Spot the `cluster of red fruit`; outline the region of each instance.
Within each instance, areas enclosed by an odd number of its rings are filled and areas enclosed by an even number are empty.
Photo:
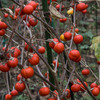
[[[59,54],[63,52],[64,50],[64,44],[60,42],[59,42],[57,38],[54,38],[52,41],[54,42],[49,42],[49,46],[57,53]]]
[[[28,25],[26,26],[30,27],[30,25],[34,27],[36,24],[37,26],[38,20],[34,19],[35,18],[31,18],[27,15],[30,15],[34,12],[32,11],[36,11],[35,10],[39,4],[34,1],[32,1],[26,5],[25,6],[22,10],[19,8],[16,8],[15,11],[15,15],[14,16],[10,15],[11,18],[15,20],[16,18],[17,20],[17,16],[20,15],[22,19],[23,17],[23,21],[24,20],[28,19],[26,20],[30,22],[26,24]],[[4,17],[7,18],[8,16],[7,12],[6,14],[5,12]],[[21,12],[19,11],[21,10]],[[20,13],[20,14],[19,15],[19,13]]]
[[[74,84],[71,86],[71,90],[74,92],[78,92],[81,91],[83,92],[87,89],[82,85],[84,84],[80,84],[82,83],[77,79],[78,84]],[[95,84],[97,83],[93,83],[89,86],[91,87],[91,91],[94,96],[98,96],[100,91],[100,85]],[[84,83],[88,88],[88,85],[85,81]]]
[[[76,10],[80,11],[84,14],[88,11],[86,9],[88,8],[88,4],[83,3],[79,3],[78,5],[77,3]]]
[[[40,87],[39,94],[42,96],[46,96],[50,93],[50,89],[47,87],[42,87],[41,89]],[[57,100],[57,97],[58,93],[55,89],[54,94],[54,98],[50,98],[47,100]],[[71,90],[67,89],[64,91],[67,92],[66,98],[70,98],[70,91]],[[60,100],[65,100],[63,98]]]
[[[17,57],[19,56],[21,52],[18,48],[13,47],[9,50],[14,51],[9,53],[11,54],[7,53],[7,56],[9,59],[6,63],[2,64],[4,63],[0,63],[0,70],[3,72],[7,72],[11,69],[9,68],[14,68],[18,65],[18,61]],[[3,47],[3,51],[5,51],[5,47]]]
[[[1,21],[0,22],[0,36],[3,36],[5,33],[5,29],[8,27],[7,24]]]

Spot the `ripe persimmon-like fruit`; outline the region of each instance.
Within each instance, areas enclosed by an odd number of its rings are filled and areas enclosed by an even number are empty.
[[[18,49],[20,48],[12,47],[11,46],[11,50],[15,51],[10,55],[13,57],[18,57],[21,53],[22,52]]]
[[[99,89],[100,92],[100,85],[97,86]]]
[[[80,52],[78,50],[74,49],[75,50],[71,50],[69,53],[69,58],[74,61],[77,61],[78,59],[78,63],[81,59],[80,58]]]
[[[7,24],[1,21],[0,22],[0,29],[6,29],[8,27]]]
[[[80,85],[81,89],[80,89],[83,93],[85,89],[86,90],[87,89],[83,86],[82,82]],[[84,82],[84,83],[88,88],[88,86],[87,82]]]
[[[54,50],[55,52],[59,54],[63,52],[64,50],[64,44],[60,42],[56,44],[55,43]]]
[[[17,81],[21,81],[20,80],[22,77],[21,73],[20,75],[19,73],[17,76]]]
[[[5,95],[5,100],[11,100],[12,99],[12,95],[8,94]]]
[[[30,67],[25,68],[24,70],[24,67],[21,71],[22,78],[23,76],[25,79],[30,78],[34,75],[34,71],[32,67],[28,66]]]
[[[92,91],[92,93],[94,96],[98,96],[99,94],[99,88],[98,87],[94,87]]]
[[[37,65],[39,62],[39,56],[37,54],[33,54],[31,58],[28,59],[29,62],[33,65]]]
[[[8,16],[7,12],[6,14],[5,12],[4,17],[7,18]]]
[[[42,87],[41,89],[40,87],[39,94],[42,96],[46,96],[50,93],[50,89],[47,87]]]
[[[77,6],[77,10],[81,11],[85,9],[86,9],[86,4],[84,3],[79,3]]]
[[[17,82],[15,85],[15,89],[19,92],[22,92],[26,87],[24,83]]]
[[[53,60],[53,63],[55,67],[56,65],[56,60]],[[59,67],[59,62],[57,60],[57,67]]]
[[[31,5],[27,5],[23,8],[23,12],[26,14],[32,14],[34,9]]]
[[[28,47],[30,46],[25,42],[25,46],[24,49],[27,50],[29,49],[29,52],[33,52],[33,49]],[[32,43],[32,45],[33,45],[33,44]]]
[[[85,10],[82,10],[83,15],[84,14],[88,13],[87,12],[86,8]]]
[[[0,32],[0,36],[3,36],[5,34],[5,30],[3,29],[1,29]]]
[[[57,38],[54,38],[53,40],[54,42],[49,42],[49,44],[50,48],[54,48],[55,44],[54,41],[55,42],[59,42]]]
[[[71,89],[73,92],[77,92],[80,91],[80,85],[78,84],[73,84],[71,87]]]
[[[89,69],[83,69],[82,71],[82,75],[89,75],[90,71]]]
[[[97,87],[97,84],[95,83],[93,83],[89,86],[92,88]]]
[[[64,34],[64,38],[67,40],[71,40],[72,36],[72,33],[68,32],[65,32]]]
[[[67,88],[65,92],[68,92],[66,97],[69,98],[71,97],[70,92],[69,88],[68,90]]]
[[[75,28],[75,32],[78,33],[79,31],[79,29],[77,28]]]
[[[18,95],[18,91],[16,90],[12,90],[10,94],[13,96],[17,96]]]
[[[100,64],[100,61],[97,61],[97,64]]]
[[[8,60],[7,65],[10,67],[15,68],[18,64],[18,59],[14,57],[12,57]]]
[[[60,7],[59,3],[58,5],[57,3],[56,8],[59,12]],[[64,9],[64,5],[62,5],[61,11],[65,10]]]
[[[10,68],[7,64],[7,63],[3,65],[3,64],[0,63],[0,70],[3,72],[7,72],[11,69]]]
[[[29,20],[29,24],[34,27],[35,26],[37,25],[38,21],[38,20],[31,18]]]
[[[59,19],[60,23],[61,21],[62,23],[67,21],[67,18],[63,18]]]
[[[74,36],[73,40],[75,44],[79,44],[83,42],[83,36],[81,35],[78,35]]]
[[[39,3],[34,2],[36,1],[32,1],[29,3],[27,4],[30,5],[34,8],[32,9],[35,10],[39,4]]]
[[[40,46],[38,50],[38,52],[42,54],[45,53],[45,47],[41,46]]]

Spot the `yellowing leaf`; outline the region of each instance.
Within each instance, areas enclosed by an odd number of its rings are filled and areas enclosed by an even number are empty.
[[[50,6],[49,7],[51,17],[52,17],[56,19],[65,18],[67,18],[63,15],[58,11],[57,10],[55,7],[56,4],[57,6],[57,2],[51,2]]]
[[[7,8],[2,8],[1,11],[5,12],[13,16],[14,15],[11,9]]]

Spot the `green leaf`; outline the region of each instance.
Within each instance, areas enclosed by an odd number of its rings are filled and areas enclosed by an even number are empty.
[[[84,21],[82,21],[81,19],[80,24],[89,25],[91,23]]]
[[[98,61],[100,61],[100,36],[97,36],[93,38],[92,41],[91,50],[92,48],[95,52],[95,55]]]
[[[89,46],[87,45],[84,45],[80,46],[80,49],[85,49],[85,50],[89,48]]]

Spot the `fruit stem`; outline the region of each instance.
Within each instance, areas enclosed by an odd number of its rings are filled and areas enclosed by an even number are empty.
[[[44,77],[39,68],[37,64],[36,67],[36,68],[39,73],[42,77]]]

